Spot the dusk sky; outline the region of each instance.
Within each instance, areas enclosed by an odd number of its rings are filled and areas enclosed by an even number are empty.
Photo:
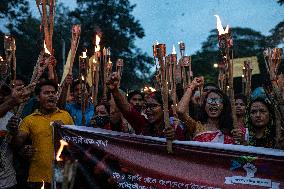
[[[167,45],[167,53],[171,52],[173,43],[177,47],[178,41],[184,41],[186,45],[186,53],[189,55],[200,49],[202,43],[206,40],[210,30],[216,28],[216,19],[213,15],[218,14],[221,18],[224,27],[227,24],[233,27],[239,26],[242,27],[249,27],[266,35],[268,35],[270,30],[277,24],[284,19],[284,6],[281,7],[276,0],[130,0],[131,3],[137,5],[132,13],[138,21],[139,20],[145,31],[146,36],[142,39],[136,39],[136,45],[145,51],[150,55],[152,55],[152,45],[156,40]],[[69,6],[72,10],[76,5],[76,0],[60,0],[56,2],[62,2]],[[38,13],[35,7],[35,0],[31,1],[34,14]]]

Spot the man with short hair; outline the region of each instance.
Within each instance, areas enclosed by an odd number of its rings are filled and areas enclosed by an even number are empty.
[[[19,129],[16,135],[13,140],[14,145],[17,147],[21,147],[26,139],[29,137],[31,138],[33,147],[37,150],[34,152],[29,170],[29,176],[28,181],[31,189],[36,189],[41,187],[43,180],[46,184],[46,188],[50,187],[52,180],[52,167],[53,153],[52,130],[51,122],[60,121],[67,125],[73,125],[73,121],[71,117],[68,112],[61,110],[57,107],[57,91],[58,87],[57,84],[51,81],[47,80],[39,84],[36,88],[35,92],[39,101],[40,107],[35,112],[24,118],[20,125]]]
[[[80,82],[80,80],[77,80],[73,82],[73,90],[74,102],[70,103],[67,103],[65,106],[66,110],[69,112],[72,117],[74,121],[75,125],[80,126],[90,126],[90,121],[94,114],[94,108],[93,104],[89,101],[88,90],[89,92],[89,86],[84,86],[85,84]],[[85,123],[82,122],[82,116],[83,118],[82,109],[82,98],[84,94],[86,99],[84,101],[86,109],[85,112]],[[83,87],[86,87],[86,95],[82,90],[82,86],[80,85],[83,85]]]

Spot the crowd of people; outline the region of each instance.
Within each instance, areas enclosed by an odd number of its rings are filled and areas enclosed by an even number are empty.
[[[1,139],[0,174],[0,188],[6,189],[23,188],[41,188],[43,180],[46,188],[50,188],[52,180],[52,167],[53,153],[52,130],[51,124],[82,126],[99,128],[122,132],[165,138],[172,140],[186,140],[227,144],[246,145],[269,148],[284,148],[283,133],[283,128],[277,129],[277,120],[279,120],[275,112],[275,107],[265,92],[262,87],[256,89],[249,97],[241,94],[235,94],[235,101],[237,126],[233,124],[233,118],[231,105],[229,97],[215,84],[205,83],[204,77],[196,77],[184,90],[177,104],[173,104],[172,98],[168,100],[171,127],[165,127],[164,119],[163,102],[161,91],[142,92],[137,90],[126,93],[119,88],[120,76],[114,71],[106,81],[108,92],[107,98],[102,98],[95,106],[91,101],[90,88],[87,84],[73,78],[72,75],[68,75],[58,94],[58,85],[55,81],[43,78],[37,83],[33,84],[35,89],[25,87],[25,82],[19,77],[10,84],[2,84],[0,90],[0,134]],[[24,109],[20,117],[16,112],[19,105],[25,103]]]

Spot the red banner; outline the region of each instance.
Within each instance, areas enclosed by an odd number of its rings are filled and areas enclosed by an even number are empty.
[[[147,189],[187,189],[239,188],[284,188],[284,151],[262,148],[235,145],[211,143],[204,143],[189,141],[173,141],[173,154],[168,154],[166,150],[166,143],[165,139],[121,133],[99,129],[84,127],[65,126],[62,128],[54,128],[55,151],[57,156],[60,145],[60,140],[64,140],[68,143],[60,157],[64,161],[55,163],[56,167],[62,167],[67,160],[78,160],[78,165],[74,188],[108,188]],[[61,181],[55,175],[55,179]]]

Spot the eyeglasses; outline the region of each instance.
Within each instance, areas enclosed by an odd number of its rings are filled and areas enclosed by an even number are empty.
[[[223,103],[223,99],[221,98],[207,98],[206,102],[209,104],[215,104],[213,103],[219,104]]]
[[[160,106],[159,104],[146,104],[145,109],[148,110],[146,109],[153,110]]]

